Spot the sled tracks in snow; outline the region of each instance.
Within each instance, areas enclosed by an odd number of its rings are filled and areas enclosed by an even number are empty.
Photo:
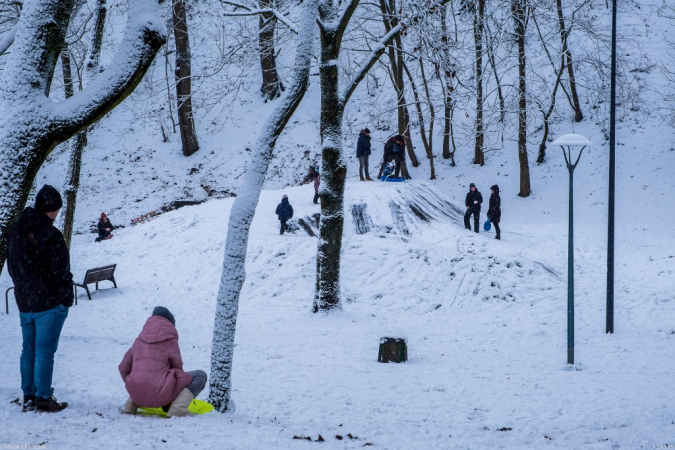
[[[395,229],[405,236],[411,235],[414,228],[424,223],[428,224],[432,222],[449,222],[458,226],[463,226],[463,213],[460,208],[444,198],[429,186],[421,183],[417,184],[407,183],[375,191],[368,202],[354,203],[349,206],[355,232],[360,235],[373,231],[379,232],[383,231],[388,233]],[[368,203],[382,212],[382,205],[388,206],[391,219],[391,223],[381,214],[377,221],[370,215]]]

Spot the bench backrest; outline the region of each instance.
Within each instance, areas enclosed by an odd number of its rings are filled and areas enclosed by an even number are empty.
[[[88,284],[92,283],[106,280],[110,280],[114,275],[116,264],[111,265],[87,270],[85,277],[84,284]]]

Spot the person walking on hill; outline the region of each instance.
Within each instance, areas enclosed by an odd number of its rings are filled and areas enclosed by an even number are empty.
[[[26,207],[8,231],[7,244],[7,268],[14,285],[22,332],[23,344],[20,361],[21,383],[24,411],[57,412],[67,408],[68,402],[58,402],[53,395],[52,383],[54,367],[54,355],[57,350],[61,331],[74,300],[73,277],[70,268],[69,252],[62,234],[53,224],[62,206],[62,199],[58,191],[50,185],[44,185],[37,194],[34,207]]]
[[[280,231],[280,235],[283,235],[285,231],[288,231],[287,221],[293,217],[293,209],[289,202],[287,195],[283,195],[281,203],[276,207],[276,212],[278,219],[281,223]]]
[[[106,214],[102,212],[97,226],[98,230],[98,237],[95,242],[99,242],[103,240],[107,240],[112,238],[113,236],[111,232],[113,230],[113,226],[110,221]]]
[[[204,389],[207,379],[206,373],[201,370],[185,372],[178,340],[179,338],[173,314],[166,307],[158,306],[154,308],[152,316],[147,319],[141,332],[131,347],[125,354],[118,368],[129,396],[122,412],[126,414],[136,414],[139,407],[155,408],[162,407],[167,413],[167,417],[184,417],[192,414],[188,412],[188,407],[194,398]]]
[[[359,160],[359,169],[360,181],[373,181],[369,175],[369,170],[368,166],[369,162],[369,156],[371,153],[371,143],[370,130],[367,128],[361,131],[358,139],[356,155]],[[365,173],[365,179],[364,176],[364,171]]]
[[[501,201],[499,193],[499,189],[498,185],[494,185],[490,188],[491,190],[491,196],[489,202],[489,208],[487,214],[488,220],[494,225],[496,233],[495,239],[500,240],[500,231],[499,224],[501,217]]]
[[[483,200],[481,193],[477,189],[474,183],[471,183],[469,192],[467,194],[465,202],[466,210],[464,217],[465,228],[470,230],[470,218],[472,214],[474,217],[474,232],[479,233],[479,219],[481,207]]]

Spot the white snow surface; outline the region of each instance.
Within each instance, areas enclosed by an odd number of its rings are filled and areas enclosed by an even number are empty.
[[[313,84],[279,140],[250,231],[245,281],[239,304],[232,377],[233,411],[172,420],[119,414],[127,395],[116,367],[156,305],[166,305],[175,315],[186,370],[209,370],[215,308],[232,197],[219,199],[239,190],[251,148],[276,102],[262,103],[256,81],[232,103],[231,113],[222,119],[216,107],[197,123],[202,150],[188,159],[182,156],[177,133],[166,144],[142,96],[132,96],[92,129],[84,156],[71,256],[74,278],[80,282],[89,268],[117,262],[118,290],[105,281],[90,302],[82,291],[65,324],[55,361],[54,394],[70,406],[58,414],[23,413],[12,400],[21,397],[19,367],[21,332],[16,306],[10,293],[10,315],[0,308],[0,446],[45,444],[48,449],[103,448],[328,449],[403,449],[639,449],[675,443],[675,357],[675,226],[670,216],[675,209],[675,131],[647,107],[617,122],[615,335],[605,335],[608,144],[600,127],[588,119],[579,124],[555,122],[551,137],[578,132],[594,144],[583,154],[575,173],[575,366],[566,365],[568,177],[561,149],[549,144],[545,164],[534,164],[539,134],[533,132],[529,142],[532,196],[519,199],[518,150],[512,139],[487,153],[484,168],[471,164],[472,145],[458,147],[456,168],[439,157],[441,137],[435,136],[437,180],[428,182],[428,160],[418,145],[419,168],[408,167],[414,180],[403,183],[359,182],[355,146],[360,128],[372,128],[371,175],[376,174],[381,148],[391,131],[370,126],[365,111],[372,100],[362,82],[345,111],[343,148],[348,169],[342,268],[343,310],[328,315],[310,313],[315,281],[317,239],[300,232],[279,237],[274,208],[286,193],[299,219],[318,213],[311,185],[296,186],[319,151],[319,78],[312,75]],[[484,198],[481,222],[485,219],[491,184],[500,185],[502,202],[502,241],[494,241],[494,231],[477,234],[464,230],[461,215],[468,184],[475,181]],[[638,37],[655,60],[668,53],[663,37],[673,26],[655,13],[631,16],[623,11],[620,32]],[[380,337],[406,337],[410,361],[400,365],[376,362]],[[57,148],[40,172],[37,182],[63,186],[68,154]],[[644,106],[659,106],[667,85],[657,69],[645,76]],[[177,200],[209,200],[166,213],[148,223],[130,227],[129,220]],[[119,228],[111,241],[96,243],[91,228],[103,210]],[[366,205],[368,232],[359,235],[352,214],[353,205]],[[164,79],[163,57],[158,59],[139,90]],[[12,285],[6,270],[0,277],[0,293]],[[104,52],[101,65],[108,66],[114,54]],[[314,441],[321,435],[323,444],[292,438],[306,435]],[[283,50],[281,60],[292,61],[293,51]],[[122,22],[112,41],[122,40]],[[640,2],[651,10],[662,2]]]
[[[19,381],[20,328],[15,304],[0,319],[4,336],[0,345],[5,362],[0,377],[2,442],[14,444],[47,444],[48,448],[148,448],[188,446],[199,448],[314,448],[293,436],[324,437],[326,448],[360,448],[367,443],[387,449],[462,448],[645,448],[672,440],[675,396],[669,387],[674,363],[669,356],[674,341],[672,276],[675,264],[672,246],[659,246],[648,233],[638,232],[630,237],[642,252],[628,252],[622,237],[618,254],[616,335],[604,335],[604,289],[601,229],[581,220],[577,227],[576,366],[566,366],[566,223],[520,222],[515,214],[503,224],[503,241],[495,241],[492,233],[473,234],[458,224],[462,205],[443,197],[430,182],[389,183],[349,181],[346,193],[347,212],[356,204],[366,204],[372,231],[358,235],[351,213],[346,214],[343,278],[345,310],[329,315],[310,313],[314,283],[316,240],[301,232],[280,237],[274,211],[283,191],[264,191],[251,227],[246,283],[241,293],[232,381],[234,412],[171,420],[120,415],[126,393],[116,367],[155,306],[164,305],[174,313],[186,370],[208,369],[213,319],[226,224],[233,199],[216,200],[164,214],[151,222],[116,231],[114,239],[95,245],[92,235],[75,235],[72,256],[74,274],[78,280],[88,268],[116,262],[119,290],[103,283],[90,302],[82,291],[66,322],[56,360],[54,382],[57,398],[71,402],[67,410],[55,415],[24,413],[9,401],[20,396]],[[383,336],[407,337],[410,360],[402,364],[377,363],[378,341]],[[298,218],[315,214],[319,207],[311,203],[313,188],[309,185],[286,189]],[[419,198],[417,209],[432,213],[427,223],[408,206]],[[10,285],[5,273],[0,288]]]

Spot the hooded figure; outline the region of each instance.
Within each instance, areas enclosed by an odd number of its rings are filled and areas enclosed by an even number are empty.
[[[498,185],[494,185],[490,188],[492,193],[489,202],[489,208],[487,214],[488,220],[494,224],[496,233],[496,239],[500,240],[500,231],[499,224],[501,217],[501,201],[499,193],[499,189]]]
[[[356,155],[359,160],[359,173],[361,181],[373,181],[369,175],[368,163],[371,152],[371,143],[370,130],[367,128],[361,131],[358,139]],[[365,173],[365,179],[364,176],[364,171]]]
[[[167,416],[188,416],[187,407],[203,388],[206,381],[206,374],[202,371],[185,372],[178,342],[178,335],[173,314],[165,307],[159,306],[153,309],[153,314],[146,322],[141,332],[125,355],[118,368],[129,396],[123,412],[135,415],[139,406],[152,408],[169,406]]]
[[[479,219],[481,207],[483,200],[481,193],[477,189],[474,183],[470,183],[470,189],[466,196],[465,205],[467,209],[464,218],[465,228],[470,230],[470,220],[471,215],[474,215],[474,230],[477,234],[479,231]]]
[[[288,227],[286,222],[293,217],[293,209],[289,202],[287,195],[283,195],[281,203],[276,207],[276,212],[278,219],[281,223],[280,234],[284,234],[285,231],[288,231]]]

